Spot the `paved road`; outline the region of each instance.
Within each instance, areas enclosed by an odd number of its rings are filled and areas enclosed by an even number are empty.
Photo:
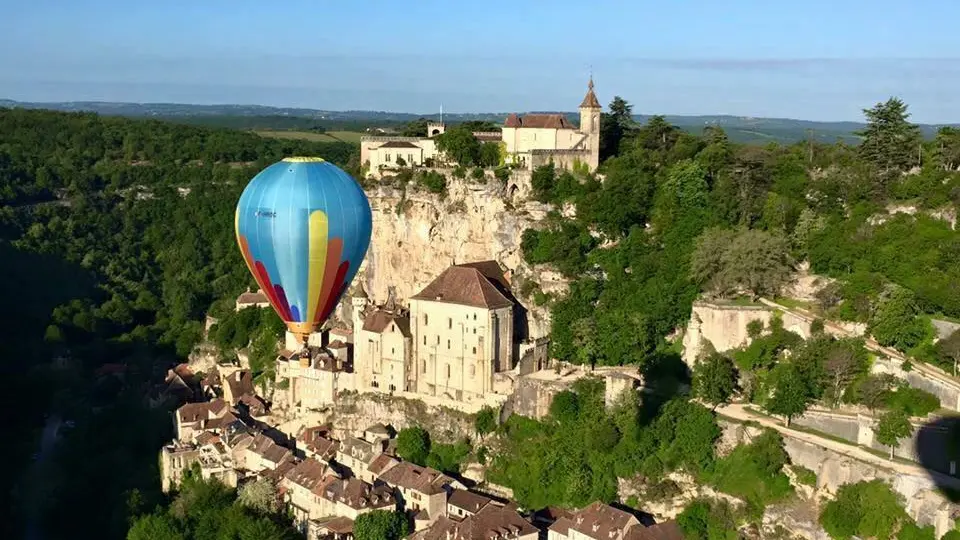
[[[812,434],[785,427],[781,422],[768,417],[752,413],[742,404],[730,404],[723,406],[717,407],[716,412],[722,415],[742,421],[750,420],[780,432],[783,436],[801,440],[876,466],[902,474],[925,477],[931,477],[941,486],[947,486],[960,489],[960,479],[930,471],[918,465],[909,464],[885,459],[854,445],[842,443]]]
[[[40,438],[40,443],[37,458],[32,464],[27,474],[30,480],[26,485],[27,494],[25,498],[28,513],[25,540],[42,540],[44,536],[41,531],[40,517],[45,489],[43,485],[43,470],[57,442],[57,437],[62,421],[59,415],[51,415],[47,420]]]

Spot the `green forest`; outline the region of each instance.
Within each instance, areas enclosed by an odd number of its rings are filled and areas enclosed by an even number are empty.
[[[149,407],[144,399],[169,368],[186,358],[200,339],[205,314],[223,315],[231,311],[236,295],[254,285],[236,247],[233,229],[235,203],[249,179],[265,166],[289,155],[317,155],[349,169],[357,164],[357,150],[353,145],[269,139],[238,131],[46,111],[0,110],[0,285],[5,299],[0,334],[0,369],[8,386],[8,401],[16,410],[2,452],[6,463],[26,464],[0,479],[0,506],[10,514],[0,521],[4,537],[21,537],[24,529],[42,523],[48,538],[124,538],[133,516],[150,511],[160,502],[157,450],[173,434],[169,410]],[[61,429],[61,438],[37,475],[28,470],[46,415],[58,416],[76,427]],[[226,345],[244,340],[237,334],[280,334],[273,316],[263,325],[242,319],[229,321],[216,332],[216,340]],[[125,365],[124,382],[96,374],[105,363]]]
[[[948,221],[960,203],[960,132],[948,128],[926,141],[909,121],[906,105],[894,98],[865,111],[868,123],[859,146],[808,141],[789,145],[735,145],[719,127],[695,136],[657,117],[637,125],[629,104],[617,97],[603,117],[602,178],[543,167],[532,175],[537,200],[576,207],[575,219],[553,212],[542,226],[522,234],[523,257],[531,264],[551,264],[572,281],[568,295],[534,295],[553,311],[552,355],[575,364],[636,364],[651,383],[650,395],[604,410],[602,382],[588,380],[559,395],[542,422],[515,416],[495,428],[491,411],[476,426],[483,445],[430,443],[429,434],[408,430],[402,447],[412,460],[455,473],[468,453],[491,464],[490,478],[512,488],[525,507],[615,500],[617,476],[644,475],[647,498],[667,497],[675,488],[665,473],[684,469],[701,482],[747,501],[749,507],[737,513],[698,504],[684,518],[688,535],[716,538],[726,520],[754,519],[765,505],[791,495],[784,471],[789,464],[777,434],[770,433],[722,458],[712,449],[719,432],[715,413],[677,393],[691,380],[668,336],[687,319],[695,297],[747,303],[776,294],[800,262],[834,281],[810,308],[825,317],[865,323],[876,340],[951,371],[960,357],[960,335],[934,344],[930,318],[960,319],[960,237]],[[242,131],[72,113],[0,109],[0,282],[5,298],[0,336],[0,365],[15,411],[2,452],[7,463],[26,464],[0,480],[0,505],[8,511],[0,536],[17,537],[41,524],[50,538],[122,538],[129,534],[194,537],[193,527],[210,518],[183,508],[183,498],[205,496],[218,513],[229,513],[245,526],[284,538],[287,533],[271,513],[239,504],[242,495],[193,484],[173,501],[159,493],[157,450],[171,435],[170,411],[145,402],[154,384],[198,345],[206,314],[222,318],[210,337],[226,353],[250,345],[256,375],[270,378],[273,341],[282,329],[269,311],[232,313],[233,299],[253,283],[235,245],[232,216],[239,194],[256,171],[287,155],[318,155],[359,174],[358,148],[349,144],[262,138]],[[817,336],[805,342],[775,322],[755,329],[752,345],[726,355],[710,354],[692,376],[693,393],[705,403],[724,403],[737,392],[768,412],[788,419],[815,401],[861,403],[888,416],[889,436],[896,442],[904,416],[924,414],[933,408],[928,395],[868,375],[863,343]],[[35,453],[47,415],[70,421],[49,456]],[[856,529],[850,516],[839,511],[822,519],[844,535]],[[417,184],[442,194],[447,179],[419,175]],[[884,215],[891,205],[916,207],[915,214]],[[101,368],[123,365],[122,383]],[[850,497],[884,499],[866,488]]]

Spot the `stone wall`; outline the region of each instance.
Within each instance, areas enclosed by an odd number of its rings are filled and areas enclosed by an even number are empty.
[[[903,363],[901,359],[879,355],[874,358],[871,368],[872,373],[886,373],[907,381],[910,386],[924,390],[938,397],[942,406],[952,410],[960,410],[960,385],[948,380],[944,377],[935,377],[927,373],[928,368],[923,371],[916,369],[909,371],[903,370]]]
[[[385,185],[367,191],[373,213],[373,232],[370,247],[355,282],[361,282],[373,300],[381,302],[386,299],[389,286],[395,287],[396,298],[402,302],[419,291],[452,264],[495,259],[512,275],[520,274],[538,283],[544,292],[563,292],[567,284],[524,264],[520,248],[521,237],[524,230],[537,224],[545,214],[538,203],[509,203],[505,188],[495,181],[479,184],[457,179],[448,174],[448,191],[444,197],[410,187],[406,192]],[[545,337],[549,332],[549,311],[526,300],[524,307],[528,309],[529,336],[533,338]],[[527,184],[512,178],[507,185]]]
[[[925,467],[947,474],[952,470],[951,462],[957,461],[951,441],[951,430],[946,423],[922,422],[914,421],[912,437],[902,439],[894,452],[897,457],[921,463],[919,440],[923,442],[923,456],[922,461]],[[881,452],[889,452],[889,448],[876,440],[875,427],[878,419],[864,414],[845,414],[828,411],[808,410],[805,414],[792,420],[794,424],[811,428],[826,434]]]
[[[747,324],[758,319],[766,326],[772,318],[772,310],[763,306],[746,306],[726,305],[701,301],[696,301],[693,305],[691,316],[683,340],[684,351],[683,358],[688,365],[694,364],[704,345],[704,341],[708,342],[719,352],[727,351],[748,343]]]
[[[938,491],[935,483],[929,476],[898,473],[892,470],[859,461],[817,445],[787,436],[784,440],[784,447],[792,464],[802,466],[817,473],[817,498],[834,496],[839,487],[846,484],[880,479],[891,485],[892,489],[902,497],[908,514],[922,526],[933,525],[938,538],[954,527],[951,515],[960,510],[960,506],[951,503]],[[722,420],[718,421],[724,433],[723,439],[735,440],[746,432],[740,423]],[[810,533],[816,532],[816,527],[810,527]],[[814,535],[807,537],[812,539],[820,537]]]

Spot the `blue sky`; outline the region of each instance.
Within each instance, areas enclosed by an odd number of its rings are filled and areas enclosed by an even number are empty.
[[[0,0],[0,98],[34,101],[85,100],[255,104],[333,109],[364,109],[427,113],[443,108],[453,112],[574,110],[583,95],[591,65],[602,103],[620,94],[643,114],[726,114],[828,120],[861,120],[861,109],[895,94],[909,103],[915,121],[930,123],[960,122],[960,1],[824,0],[578,0],[447,1],[219,0]]]

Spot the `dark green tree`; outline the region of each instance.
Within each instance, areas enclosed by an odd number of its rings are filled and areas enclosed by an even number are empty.
[[[425,467],[427,458],[430,453],[431,445],[429,434],[426,430],[418,426],[401,429],[397,437],[397,455],[403,459]]]
[[[481,163],[481,145],[469,128],[462,126],[456,126],[435,137],[437,149],[442,152],[450,160],[464,167],[474,166]]]
[[[814,393],[811,388],[811,382],[795,364],[789,363],[780,365],[774,373],[775,382],[772,394],[766,404],[766,410],[772,414],[780,415],[784,417],[786,425],[789,426],[792,418],[804,412],[809,404],[813,401]]]
[[[693,385],[695,395],[715,406],[727,403],[736,390],[737,386],[737,371],[729,357],[718,353],[714,353],[696,364],[694,368]]]
[[[492,432],[496,429],[497,421],[497,413],[492,407],[484,406],[476,415],[474,421],[474,428],[477,434],[482,437]]]
[[[913,429],[906,414],[900,410],[892,410],[885,413],[880,417],[876,427],[876,433],[877,441],[885,445],[890,447],[890,459],[893,459],[896,447],[898,446],[901,439],[908,437],[912,434]]]
[[[873,107],[863,111],[867,121],[867,128],[857,133],[863,140],[859,146],[860,155],[867,161],[882,171],[906,170],[915,165],[919,165],[918,153],[921,139],[919,127],[909,122],[908,106],[899,98],[893,96],[885,102],[878,103]]]
[[[354,523],[354,539],[359,540],[399,540],[409,534],[410,530],[407,517],[402,513],[383,510],[374,510],[358,516]]]

